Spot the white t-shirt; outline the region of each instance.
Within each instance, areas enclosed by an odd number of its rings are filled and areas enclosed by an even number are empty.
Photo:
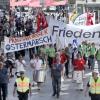
[[[31,59],[30,62],[30,64],[34,64],[34,60],[36,59]]]
[[[35,59],[34,62],[35,70],[40,70],[42,66],[43,63],[41,59],[37,59],[39,60]]]
[[[20,72],[20,71],[25,71],[25,68],[24,68],[25,66],[24,65],[26,65],[26,63],[25,60],[22,60],[22,63],[19,60],[16,60],[15,63],[16,65],[17,72]],[[23,64],[22,64],[23,63]]]
[[[31,67],[32,67],[36,64],[34,62],[35,60],[36,59],[31,59],[30,62]]]
[[[77,59],[77,56],[78,52],[74,52],[74,59]]]

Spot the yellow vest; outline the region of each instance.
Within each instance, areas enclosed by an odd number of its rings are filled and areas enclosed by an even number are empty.
[[[29,78],[25,77],[24,77],[23,81],[21,78],[18,78],[16,79],[17,89],[18,92],[22,92],[25,93],[28,89],[29,91],[29,84],[30,82]]]
[[[89,89],[91,94],[100,94],[100,79],[99,77],[96,83],[95,81],[92,76],[90,79],[89,86],[90,84],[90,89]]]

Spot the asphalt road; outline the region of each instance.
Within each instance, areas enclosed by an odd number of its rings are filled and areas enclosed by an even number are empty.
[[[66,80],[62,83],[61,90],[61,95],[59,99],[60,100],[90,100],[87,94],[87,97],[84,96],[84,90],[83,92],[81,91],[76,90],[76,88],[77,88],[75,83],[72,82],[72,79],[64,79]],[[39,91],[37,90],[37,86],[33,87],[32,90],[32,96],[28,98],[30,99],[28,100],[52,100],[56,99],[56,97],[52,97],[52,86],[50,74],[50,73],[49,69],[47,72],[45,84],[44,82],[41,86],[41,90]],[[17,92],[15,96],[13,96],[13,88],[15,80],[15,78],[12,79],[10,79],[10,81],[8,91],[8,96],[7,100],[18,100],[17,96]],[[27,68],[26,67],[27,71],[26,75],[30,77],[30,78],[32,82],[32,72],[31,68]],[[86,87],[88,75],[87,73],[86,76],[87,78],[84,79],[84,88]]]
[[[59,99],[60,100],[90,100],[89,95],[88,97],[88,93],[86,97],[84,94],[84,91],[80,91],[76,90],[77,88],[75,83],[73,83],[71,78],[69,79],[65,79],[65,80],[62,85],[61,88],[61,95]],[[58,99],[56,97],[52,97],[52,83],[50,75],[50,73],[49,68],[46,72],[46,79],[45,84],[44,82],[41,86],[41,90],[39,91],[37,90],[37,86],[33,87],[32,90],[32,96],[28,98],[30,99],[28,100],[54,100]],[[16,77],[15,77],[11,79],[10,78],[10,82],[8,86],[9,86],[8,89],[8,95],[7,100],[18,100],[17,96],[17,92],[15,96],[13,96],[13,90],[14,84]],[[29,65],[26,69],[26,75],[30,77],[30,78],[32,82],[32,70]],[[88,78],[90,75],[91,74],[90,71],[86,71],[85,76],[86,78],[84,80],[84,88],[85,88],[88,81]],[[27,61],[28,62],[29,62],[28,58],[29,58],[26,54],[26,57],[25,57]]]

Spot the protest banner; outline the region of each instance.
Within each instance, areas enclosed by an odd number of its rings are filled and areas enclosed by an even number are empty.
[[[7,38],[9,37],[5,37],[4,42],[5,42],[4,47],[4,51],[5,53],[17,51],[25,49],[30,48],[37,46],[44,45],[44,44],[48,44],[52,43],[52,39],[50,35],[48,34],[47,29],[47,28],[39,32],[28,36],[22,37],[14,37],[16,38],[12,37]]]
[[[71,24],[66,24],[62,22],[61,22],[51,19],[49,25],[48,32],[51,33],[53,38],[52,37],[53,44],[56,40],[56,35],[57,33],[59,37],[61,42],[63,43],[61,43],[64,48],[65,44],[72,43],[73,43],[73,40],[77,39],[78,43],[79,44],[84,41],[90,42],[94,42],[94,43],[98,44],[100,40],[100,24],[98,24],[90,26],[78,26]],[[66,42],[66,43],[64,42],[65,40]]]
[[[5,53],[10,52],[18,51],[21,50],[34,47],[36,46],[45,45],[43,44],[48,44],[52,43],[53,44],[57,43],[57,47],[63,49],[61,48],[65,48],[69,43],[72,43],[73,45],[73,41],[77,41],[77,43],[75,42],[74,44],[77,45],[81,44],[81,42],[85,41],[93,43],[91,42],[93,42],[98,45],[100,44],[100,24],[98,24],[90,26],[78,26],[71,24],[67,24],[56,20],[50,19],[49,23],[49,27],[37,33],[33,34],[29,36],[23,37],[15,37],[17,38],[12,37],[8,38],[9,37],[5,37],[4,49]]]
[[[69,22],[70,24],[79,25],[77,26],[82,25],[86,25],[87,21],[87,13],[82,14],[76,13],[73,13],[69,14]],[[92,18],[93,24],[95,24],[95,13],[93,13],[94,16]],[[91,12],[90,14],[92,14]]]

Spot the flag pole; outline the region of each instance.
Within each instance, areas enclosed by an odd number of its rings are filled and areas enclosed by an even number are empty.
[[[66,6],[65,4],[66,8],[65,7],[66,15],[66,23],[69,24],[69,16],[68,11],[69,13],[68,9],[69,10],[68,2],[67,1],[69,0],[66,0]]]
[[[68,14],[69,11],[68,0],[66,0],[65,9],[66,22],[66,24],[69,24],[69,12]],[[66,47],[66,38],[64,38],[64,47]]]

